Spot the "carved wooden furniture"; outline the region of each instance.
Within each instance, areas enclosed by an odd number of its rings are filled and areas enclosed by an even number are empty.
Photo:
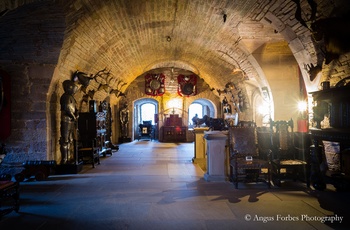
[[[242,125],[242,123],[237,126],[229,127],[229,138],[230,160],[230,178],[234,184],[236,189],[238,186],[238,182],[265,182],[269,188],[270,186],[270,168],[269,161],[260,158],[257,146],[256,133],[256,129],[255,124]]]
[[[313,144],[311,154],[311,183],[314,188],[318,190],[322,190],[326,188],[326,184],[331,184],[338,189],[350,189],[350,163],[349,159],[350,153],[349,151],[350,147],[350,130],[332,129],[327,129],[323,130],[319,129],[310,129],[311,136]],[[334,154],[338,156],[338,165],[337,170],[333,170],[328,167],[329,163],[330,163],[325,154],[323,141],[329,141],[339,143],[339,152]]]
[[[174,126],[163,126],[162,129],[163,137],[162,141],[165,142],[186,142],[186,137],[187,127],[178,126],[172,127]]]
[[[291,179],[295,181],[298,179],[304,181],[305,177],[306,179],[307,186],[309,186],[310,182],[309,183],[308,156],[306,160],[302,159],[298,159],[298,152],[294,145],[294,134],[293,130],[294,126],[293,120],[285,121],[274,121],[270,120],[270,125],[272,136],[272,147],[271,164],[272,180],[275,185],[281,186],[281,181]]]
[[[182,126],[182,118],[177,114],[171,114],[170,117],[166,118],[165,122],[163,127],[161,127],[161,141],[166,142],[186,142],[187,138],[186,135],[187,131],[187,127],[186,126]]]
[[[271,140],[272,136],[271,129],[268,127],[257,127],[256,130],[257,134],[257,138],[258,148],[260,158],[266,160],[270,160],[271,153],[272,149],[272,142]]]
[[[107,154],[108,154],[112,156],[113,154],[113,150],[117,150],[120,148],[117,146],[112,144],[112,139],[111,141],[112,135],[112,114],[110,105],[105,100],[103,103],[102,101],[101,111],[104,113],[100,113],[101,117],[102,123],[104,122],[104,129],[99,129],[99,132],[103,132],[104,142],[101,149],[100,154],[101,156],[102,154],[105,158]]]
[[[18,212],[20,207],[19,198],[19,193],[20,195],[19,188],[19,182],[14,182],[9,179],[6,177],[1,176],[0,185],[0,218],[5,215],[10,213],[10,212],[14,211]]]
[[[151,121],[143,121],[143,124],[139,124],[139,127],[138,140],[143,139],[148,139],[152,140],[153,138],[154,133],[154,129]]]
[[[105,128],[104,124],[103,113],[98,113],[90,112],[88,113],[80,113],[78,121],[79,139],[78,150],[78,156],[79,160],[81,160],[85,163],[91,163],[94,168],[96,163],[100,165],[100,153],[105,143]]]
[[[314,101],[316,105],[313,109],[313,117],[316,118],[316,128],[311,128],[310,131],[313,147],[311,153],[311,164],[312,168],[311,173],[311,182],[314,188],[321,190],[325,189],[327,182],[333,185],[338,189],[350,189],[350,163],[349,159],[350,139],[350,99],[349,95],[350,91],[350,85],[344,86],[326,89],[314,92],[311,93]],[[329,168],[330,162],[325,153],[324,141],[329,141],[339,146],[339,151],[332,154],[339,159],[335,163],[337,167],[333,169]],[[328,118],[329,124],[325,126],[327,119],[324,118]]]

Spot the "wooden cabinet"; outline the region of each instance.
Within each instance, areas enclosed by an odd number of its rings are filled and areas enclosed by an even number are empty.
[[[311,182],[316,189],[322,190],[326,187],[326,183],[330,183],[339,189],[350,188],[349,158],[350,152],[350,96],[350,86],[344,86],[343,87],[339,87],[327,89],[311,93],[314,101],[316,105],[313,109],[314,120],[316,121],[316,128],[310,128],[310,134],[313,144],[310,159],[311,157]],[[325,148],[326,143],[330,141],[334,148],[333,152]],[[323,124],[328,117],[329,123]]]
[[[350,129],[350,86],[345,86],[341,87],[332,88],[314,92],[311,93],[315,106],[313,109],[313,119],[316,123],[316,128],[331,128]],[[327,123],[326,118],[330,119],[328,124],[321,125],[321,122]]]
[[[165,120],[163,128],[162,126],[160,132],[161,136],[160,137],[160,141],[167,142],[186,142],[187,138],[186,139],[187,128],[186,126],[182,126],[182,118],[177,114],[172,114],[167,118]]]
[[[88,112],[90,113],[80,113],[79,115],[78,124],[79,136],[79,140],[84,142],[87,141],[96,140],[96,146],[101,148],[101,150],[104,146],[105,142],[107,138],[106,125],[106,114],[103,112],[92,113]]]
[[[161,128],[162,138],[163,136],[162,141],[165,142],[186,142],[186,137],[187,127],[173,126],[164,126]]]
[[[96,113],[92,112],[86,113],[80,113],[78,120],[79,143],[78,152],[78,157],[85,163],[91,163],[94,168],[96,163],[100,163],[99,155],[101,151],[105,148],[106,134],[106,127],[105,118],[106,116],[104,112],[100,112]]]

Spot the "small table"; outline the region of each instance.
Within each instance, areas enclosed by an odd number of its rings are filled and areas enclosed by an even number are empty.
[[[6,181],[0,181],[0,207],[6,207],[1,209],[0,210],[0,218],[5,215],[10,213],[10,212],[14,211],[18,212],[19,210],[19,184],[18,182]],[[5,201],[7,205],[4,205]]]

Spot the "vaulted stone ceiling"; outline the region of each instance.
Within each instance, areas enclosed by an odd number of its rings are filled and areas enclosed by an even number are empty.
[[[260,87],[268,85],[264,73],[254,55],[257,51],[262,56],[266,53],[273,53],[294,56],[300,67],[310,63],[316,64],[320,54],[318,48],[314,46],[308,29],[303,26],[295,19],[296,5],[294,1],[288,0],[145,0],[78,0],[66,1],[62,0],[50,1],[31,0],[16,1],[4,0],[0,6],[3,14],[8,10],[27,9],[40,20],[48,20],[46,26],[59,35],[54,38],[47,36],[48,41],[57,41],[51,45],[56,46],[57,50],[51,48],[47,51],[40,52],[56,52],[56,58],[42,60],[57,61],[58,70],[55,79],[65,79],[74,70],[79,70],[94,73],[106,67],[117,78],[129,84],[139,76],[155,68],[173,67],[188,70],[197,74],[202,78],[212,87],[217,89],[223,88],[226,83],[230,81],[238,82],[244,80],[255,86]],[[317,0],[318,8],[317,17],[329,17],[345,1]],[[311,14],[311,8],[306,0],[301,0],[302,15],[306,20]],[[56,38],[61,36],[62,41],[60,45]],[[56,22],[64,20],[64,26]],[[302,70],[305,79],[307,74]]]
[[[214,88],[221,88],[229,81],[233,79],[242,80],[245,76],[259,84],[264,84],[264,75],[259,73],[258,66],[249,61],[252,52],[265,43],[272,44],[279,43],[284,40],[280,33],[275,33],[273,27],[267,23],[263,24],[255,16],[252,10],[262,11],[256,1],[147,1],[133,0],[131,1],[87,1],[75,2],[74,7],[80,18],[70,17],[75,23],[73,29],[66,36],[66,40],[81,44],[66,48],[70,50],[67,54],[78,53],[77,48],[80,52],[85,51],[90,56],[84,59],[86,63],[80,61],[79,68],[83,69],[92,63],[97,67],[107,66],[115,74],[121,77],[128,83],[132,82],[136,77],[154,68],[167,67],[174,67],[189,70],[197,74]],[[237,68],[243,71],[237,73]],[[289,47],[283,46],[284,49]]]

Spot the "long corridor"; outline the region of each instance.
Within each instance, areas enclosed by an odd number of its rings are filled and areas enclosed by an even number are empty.
[[[328,185],[327,189],[321,192],[306,188],[304,184],[295,182],[286,183],[280,188],[273,187],[268,190],[265,185],[253,184],[241,185],[238,190],[229,182],[208,182],[203,179],[204,171],[191,161],[194,154],[194,143],[163,143],[142,140],[119,145],[120,149],[112,155],[101,159],[101,164],[93,168],[89,165],[84,165],[84,170],[80,174],[58,175],[52,175],[45,181],[28,180],[20,183],[21,194],[20,198],[21,204],[19,213],[13,212],[3,217],[0,221],[0,229],[50,230],[111,229],[168,229],[206,229],[299,229],[349,229],[349,214],[350,200],[347,192],[336,192],[332,186]]]

